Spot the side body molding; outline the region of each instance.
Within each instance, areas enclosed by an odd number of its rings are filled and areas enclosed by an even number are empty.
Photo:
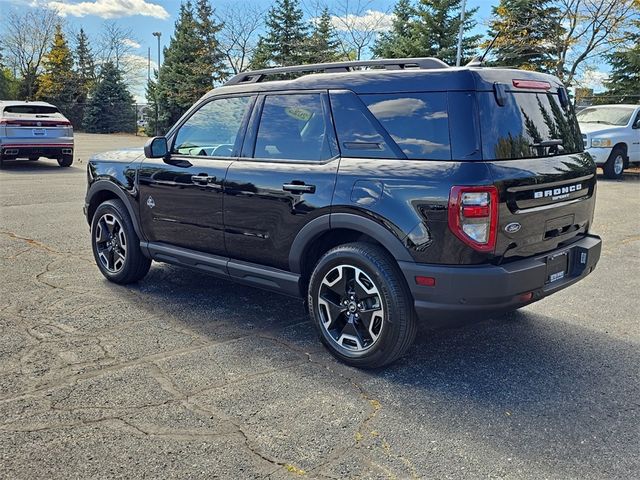
[[[291,247],[289,257],[289,267],[291,272],[301,273],[305,250],[310,243],[324,233],[332,229],[349,229],[358,231],[371,237],[381,244],[399,261],[414,262],[414,260],[400,238],[395,235],[389,230],[372,219],[359,215],[348,213],[333,213],[318,217],[304,226],[297,235]]]

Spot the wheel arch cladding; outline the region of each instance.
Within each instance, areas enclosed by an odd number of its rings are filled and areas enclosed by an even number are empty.
[[[308,256],[314,245],[324,235],[345,233],[344,241],[339,241],[335,244],[331,244],[329,249],[338,244],[352,242],[356,239],[348,235],[352,232],[356,237],[369,237],[385,249],[398,261],[414,261],[402,241],[388,229],[371,219],[360,215],[345,213],[336,213],[321,216],[306,224],[298,233],[291,247],[289,257],[289,266],[291,271],[295,273],[302,273]]]
[[[141,240],[145,238],[142,234],[138,217],[135,212],[130,200],[125,193],[110,181],[102,180],[98,180],[90,186],[87,196],[87,222],[91,225],[94,214],[99,205],[105,201],[112,199],[118,199],[123,203],[131,219],[135,232]]]

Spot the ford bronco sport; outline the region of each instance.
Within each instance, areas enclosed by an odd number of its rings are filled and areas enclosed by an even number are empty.
[[[121,285],[143,279],[153,260],[188,267],[243,283],[307,299],[309,313],[323,343],[340,360],[359,367],[379,367],[406,353],[415,336],[417,319],[428,321],[448,311],[471,315],[478,311],[517,309],[578,282],[593,270],[600,257],[601,239],[590,233],[596,192],[596,166],[583,149],[583,140],[565,88],[555,77],[527,71],[475,67],[451,68],[434,58],[350,62],[270,69],[242,73],[204,96],[162,137],[152,138],[144,148],[97,155],[88,163],[88,188],[85,207],[96,264],[106,278]]]

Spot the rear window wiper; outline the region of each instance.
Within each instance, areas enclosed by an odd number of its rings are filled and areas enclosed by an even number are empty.
[[[530,144],[531,147],[538,148],[558,146],[562,146],[563,144],[563,140],[559,139],[552,139],[548,140],[545,140],[538,143],[534,143]]]

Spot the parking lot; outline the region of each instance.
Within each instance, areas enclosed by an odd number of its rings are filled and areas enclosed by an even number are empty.
[[[66,170],[51,161],[9,163],[0,175],[0,478],[493,478],[624,479],[638,476],[640,377],[640,180],[632,173],[619,182],[600,179],[594,231],[604,238],[601,264],[586,281],[517,312],[454,328],[431,330],[423,326],[410,353],[400,361],[381,371],[360,371],[338,363],[319,345],[301,301],[225,282],[202,274],[155,263],[145,281],[127,288],[108,283],[95,267],[90,249],[88,226],[82,214],[86,175],[85,164],[90,152],[144,144],[144,137],[77,135],[76,163]]]

